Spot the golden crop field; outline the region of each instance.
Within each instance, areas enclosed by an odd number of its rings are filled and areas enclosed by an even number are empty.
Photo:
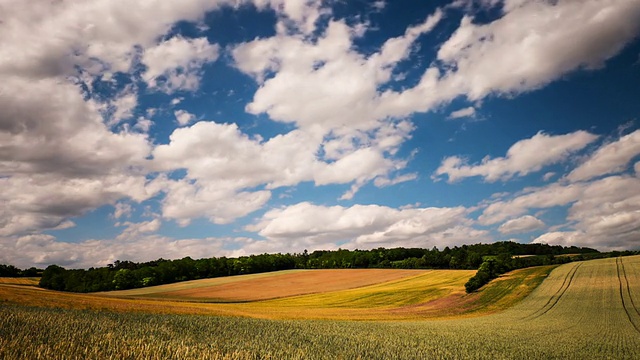
[[[34,286],[38,286],[39,282],[39,278],[31,277],[11,278],[13,277],[0,277],[0,284],[9,285],[21,285]]]
[[[65,294],[24,287],[0,286],[0,358],[5,359],[315,359],[634,359],[640,358],[640,256],[571,263],[554,268],[532,268],[519,270],[492,282],[477,293],[467,295],[445,281],[448,275],[455,284],[454,275],[435,271],[416,276],[353,289],[237,304],[215,304],[143,299],[130,300],[96,295]],[[302,320],[305,307],[307,312],[328,316],[322,320]],[[375,321],[347,321],[349,314],[355,314],[352,319],[365,320],[367,312],[380,317]],[[423,286],[423,302],[414,298],[416,287]],[[400,300],[403,291],[408,291],[407,302]],[[399,295],[390,294],[396,289]]]
[[[224,315],[276,319],[392,320],[403,320],[458,316],[476,316],[502,309],[524,297],[549,273],[551,266],[518,270],[500,278],[479,293],[469,294],[464,293],[464,284],[475,271],[459,270],[393,270],[367,269],[286,271],[263,274],[200,280],[139,289],[92,294],[77,294],[30,288],[4,287],[0,285],[0,299],[17,304],[73,309],[111,310],[121,312],[135,312]],[[190,296],[179,297],[174,294],[192,291],[203,293],[217,293],[215,298],[194,297]],[[233,284],[244,297],[240,302],[230,302],[230,297],[234,295],[226,285]],[[268,296],[258,293],[267,289]],[[316,291],[311,294],[304,294],[311,289]],[[259,300],[265,296],[269,300]]]
[[[123,297],[142,297],[166,299],[197,300],[212,302],[245,302],[290,297],[300,295],[331,292],[373,285],[421,275],[430,272],[426,270],[357,269],[326,269],[322,270],[290,270],[258,274],[245,275],[189,281],[145,288],[102,293],[105,295]]]

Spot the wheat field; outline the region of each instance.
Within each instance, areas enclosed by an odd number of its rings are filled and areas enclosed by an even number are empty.
[[[426,313],[414,312],[411,320],[376,321],[265,319],[238,316],[184,315],[108,307],[107,302],[128,301],[103,297],[106,311],[81,310],[75,305],[67,308],[19,305],[6,297],[6,289],[0,293],[0,359],[341,359],[636,359],[640,357],[640,288],[640,256],[571,263],[555,268],[542,283],[522,299],[513,300],[513,295],[530,284],[533,274],[512,274],[491,284],[473,297],[460,297],[454,307],[478,305],[474,317],[468,313],[433,319]],[[501,309],[492,308],[490,298],[507,304]],[[197,310],[227,304],[193,304]],[[405,308],[424,306],[430,302],[410,305]],[[134,305],[144,300],[129,300]],[[154,301],[158,304],[170,304],[162,301]]]

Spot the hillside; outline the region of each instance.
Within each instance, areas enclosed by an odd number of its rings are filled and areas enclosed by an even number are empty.
[[[453,278],[453,273],[434,271],[415,276],[352,289],[236,304],[217,304],[145,299],[127,299],[98,295],[69,294],[16,285],[0,285],[0,358],[9,359],[31,358],[126,358],[297,359],[359,358],[382,359],[390,358],[411,359],[434,358],[521,359],[542,358],[581,359],[632,359],[640,357],[640,256],[574,262],[559,266],[521,269],[502,276],[473,294],[465,294],[460,284],[445,281]],[[415,287],[423,286],[422,300],[410,305],[395,303],[404,293],[408,299],[419,290]],[[281,319],[323,318],[322,321],[296,321]],[[420,320],[416,321],[342,321],[347,319],[366,320]],[[255,316],[280,320],[262,320]]]
[[[463,316],[476,316],[502,310],[525,297],[546,277],[553,267],[538,267],[517,270],[503,276],[476,293],[466,295],[463,285],[475,271],[469,270],[409,270],[371,269],[297,270],[200,280],[138,289],[90,294],[78,294],[22,287],[0,285],[0,299],[8,303],[75,309],[93,309],[123,312],[136,312],[221,315],[279,319],[401,320]]]

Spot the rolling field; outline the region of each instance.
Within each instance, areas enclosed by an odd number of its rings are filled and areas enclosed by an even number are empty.
[[[518,270],[500,278],[480,292],[472,294],[464,293],[464,284],[475,271],[459,270],[326,270],[286,271],[264,274],[200,280],[140,289],[93,294],[77,294],[44,290],[36,288],[0,286],[0,300],[4,299],[6,303],[72,309],[110,310],[120,312],[140,312],[174,314],[203,314],[276,319],[391,320],[407,320],[429,318],[444,318],[454,316],[476,316],[500,310],[523,298],[545,278],[552,266]],[[215,294],[215,297],[206,298],[201,294]],[[239,302],[231,302],[232,298],[240,298]],[[230,290],[235,289],[242,297]],[[175,294],[186,294],[181,298]]]
[[[356,288],[239,304],[180,303],[163,300],[131,300],[93,295],[63,294],[23,287],[18,294],[15,287],[0,286],[0,359],[107,359],[111,358],[148,359],[442,359],[634,359],[640,358],[640,256],[571,263],[552,269],[531,268],[512,273],[493,282],[474,295],[461,294],[456,286],[446,290],[447,274],[427,280],[435,271],[402,279]],[[306,307],[308,313],[334,312],[343,317],[352,312],[361,320],[358,310],[382,314],[381,318],[393,321],[293,320],[295,314]],[[408,299],[414,298],[415,286],[425,286],[421,299],[404,302],[389,294],[390,290],[408,291]],[[227,308],[229,314],[280,319],[276,320],[229,316],[178,315],[174,313],[224,314],[218,310]],[[284,309],[284,314],[260,316],[260,311]],[[110,311],[94,311],[96,304]],[[159,314],[159,310],[168,308],[171,313]],[[68,304],[67,309],[60,309],[56,304]],[[56,303],[51,308],[44,304],[52,301]],[[540,285],[545,272],[550,274]],[[77,310],[83,306],[91,310]]]
[[[197,300],[212,302],[245,302],[289,297],[317,293],[324,293],[368,286],[422,275],[429,272],[428,270],[353,269],[344,270],[331,269],[327,270],[291,270],[267,273],[198,280],[138,289],[108,292],[103,295],[122,297],[142,297],[166,299]]]

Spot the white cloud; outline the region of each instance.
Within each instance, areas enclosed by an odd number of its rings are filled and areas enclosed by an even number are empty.
[[[392,186],[401,183],[414,180],[418,178],[418,174],[414,173],[408,173],[410,174],[405,174],[397,176],[391,179],[383,177],[379,177],[374,180],[374,185],[381,188],[382,187]]]
[[[544,222],[531,215],[527,215],[519,218],[513,219],[506,222],[497,229],[503,234],[523,233],[528,232],[539,229],[544,228],[545,226]]]
[[[622,137],[618,140],[602,146],[581,165],[566,176],[569,181],[581,181],[588,180],[595,177],[621,172],[626,170],[630,161],[640,153],[640,130],[637,130],[632,133]]]
[[[117,260],[128,260],[138,262],[156,260],[160,258],[169,259],[177,259],[189,256],[195,259],[222,256],[234,256],[238,251],[224,249],[250,246],[256,241],[246,238],[221,238],[211,237],[195,239],[177,239],[156,235],[150,231],[129,231],[137,224],[130,224],[120,235],[113,239],[97,240],[91,239],[79,242],[68,242],[60,241],[51,235],[39,234],[11,237],[0,237],[0,263],[13,265],[22,268],[26,268],[32,266],[45,267],[50,264],[62,265],[68,268],[85,268],[109,265]],[[156,226],[155,220],[142,223],[150,230]]]
[[[0,41],[3,45],[1,52],[12,56],[0,56],[0,73],[10,73],[15,75],[40,78],[61,77],[75,74],[74,65],[80,65],[83,70],[93,75],[98,75],[104,72],[127,72],[136,53],[134,46],[148,47],[153,46],[157,38],[167,32],[175,22],[182,20],[193,21],[202,17],[203,13],[214,9],[229,1],[186,0],[173,4],[166,4],[161,1],[127,2],[104,0],[94,0],[81,2],[41,2],[36,4],[18,3],[3,6],[2,12],[9,21],[5,21],[1,24]]]
[[[321,16],[330,12],[328,8],[322,8],[322,0],[253,0],[253,2],[259,9],[268,6],[275,10],[280,16],[281,26],[288,26],[291,31],[300,31],[306,34],[312,33],[315,29],[316,22]]]
[[[121,234],[116,238],[125,240],[137,238],[144,234],[157,232],[159,230],[162,223],[161,220],[157,218],[149,221],[138,222],[140,223],[125,222],[121,225],[125,226],[125,228]]]
[[[376,0],[371,6],[378,11],[379,11],[383,10],[386,6],[386,1],[384,0]]]
[[[0,74],[4,80],[0,84],[0,105],[3,109],[0,119],[0,175],[4,190],[0,196],[0,225],[4,236],[65,227],[72,223],[67,218],[81,215],[90,210],[126,198],[141,202],[153,195],[154,191],[148,189],[145,174],[146,159],[152,148],[146,134],[131,133],[127,124],[118,133],[108,128],[131,117],[137,105],[136,84],[121,89],[110,98],[93,97],[93,81],[100,81],[109,86],[116,83],[115,74],[128,76],[139,50],[154,46],[158,38],[164,34],[179,20],[194,20],[202,16],[203,12],[217,7],[219,3],[190,0],[171,5],[156,2],[132,3],[104,0],[81,2],[41,2],[32,4],[20,3],[0,5],[6,21],[0,22]],[[150,120],[140,119],[132,129],[147,132],[151,124]]]
[[[505,1],[503,8],[503,16],[487,24],[476,24],[471,16],[465,16],[452,36],[440,46],[437,56],[438,61],[426,69],[416,86],[398,91],[388,89],[378,96],[375,113],[380,117],[404,117],[416,112],[426,112],[459,96],[464,96],[471,101],[480,100],[491,94],[510,96],[539,88],[573,71],[580,69],[592,70],[600,67],[609,59],[621,51],[624,46],[636,37],[640,28],[640,4],[635,0],[576,0],[542,1]],[[496,1],[490,1],[487,6],[497,5]],[[464,6],[468,0],[457,3]]]
[[[632,176],[610,176],[596,181],[573,184],[561,184],[557,183],[541,188],[529,189],[527,193],[519,195],[509,200],[501,200],[487,206],[478,220],[480,224],[489,225],[526,213],[531,209],[543,209],[561,206],[568,206],[567,220],[573,229],[570,240],[576,244],[604,249],[629,249],[638,248],[640,231],[640,179]]]
[[[144,133],[148,133],[150,129],[154,124],[152,120],[142,117],[138,117],[137,121],[133,127],[134,130],[136,130],[140,131]]]
[[[176,110],[175,112],[174,110],[174,115],[180,126],[185,126],[194,121],[195,119],[195,115],[188,112],[189,111],[183,110]]]
[[[316,244],[347,242],[342,247],[356,248],[369,248],[383,246],[417,246],[424,247],[456,245],[466,241],[479,241],[486,238],[486,232],[470,228],[471,221],[466,218],[466,209],[462,207],[450,208],[408,208],[400,210],[376,205],[357,205],[347,208],[340,206],[325,207],[305,202],[287,207],[269,211],[256,223],[245,228],[250,231],[255,231],[272,242],[294,247],[307,246],[312,247]]]
[[[152,170],[165,172],[180,169],[188,170],[184,180],[163,188],[168,192],[163,213],[167,217],[185,220],[190,217],[207,216],[218,222],[227,222],[258,209],[269,199],[269,191],[249,192],[245,190],[260,186],[272,189],[284,186],[293,186],[306,181],[312,181],[319,186],[333,184],[347,184],[355,182],[355,187],[343,197],[352,196],[361,185],[378,177],[388,179],[390,174],[405,167],[406,162],[393,160],[384,155],[392,152],[399,146],[400,140],[413,127],[401,123],[396,126],[383,127],[373,134],[362,134],[360,147],[354,146],[350,141],[329,151],[332,155],[326,161],[318,154],[324,139],[299,130],[276,136],[266,141],[250,138],[239,130],[237,125],[201,121],[188,127],[177,129],[170,135],[170,143],[157,146],[153,152],[153,159],[150,166]],[[180,196],[191,200],[180,203]],[[239,198],[245,199],[246,203],[240,201],[232,205]],[[409,180],[403,177],[394,180]],[[242,210],[238,209],[243,205],[247,206]],[[381,131],[385,135],[379,137]]]
[[[379,52],[367,57],[354,50],[353,44],[354,30],[341,21],[331,21],[323,34],[316,41],[293,35],[287,36],[280,34],[273,37],[244,43],[234,48],[233,55],[237,68],[254,77],[261,85],[246,109],[251,113],[267,113],[273,120],[295,124],[302,129],[327,133],[332,131],[347,132],[357,130],[365,131],[377,128],[386,115],[380,116],[374,112],[378,86],[390,80],[395,64],[409,56],[410,47],[420,35],[427,33],[436,25],[442,16],[439,10],[421,24],[407,29],[403,35],[386,41]]]
[[[519,141],[509,148],[505,157],[492,158],[486,157],[479,165],[467,165],[462,158],[456,156],[445,158],[434,174],[435,177],[447,174],[449,183],[468,177],[481,176],[488,182],[494,182],[500,180],[507,180],[515,176],[523,176],[540,170],[546,166],[566,160],[569,155],[583,148],[598,138],[597,136],[584,131],[578,131],[564,135],[548,135],[540,132],[529,139]]]
[[[476,112],[474,107],[468,107],[455,111],[454,111],[446,118],[451,119],[456,119],[470,117],[474,117]]]
[[[148,67],[143,76],[150,88],[156,88],[168,93],[172,93],[178,90],[195,91],[199,86],[201,69],[204,64],[217,60],[219,53],[219,46],[215,44],[210,44],[206,38],[189,39],[178,36],[162,42],[155,46],[145,50],[141,61]]]
[[[254,77],[260,86],[246,110],[253,114],[265,113],[273,120],[294,125],[294,130],[266,140],[247,136],[237,126],[202,122],[174,131],[169,143],[154,147],[148,134],[156,108],[128,124],[138,106],[140,81],[146,81],[150,89],[168,92],[198,89],[204,65],[218,59],[220,48],[205,38],[168,37],[177,21],[200,22],[206,12],[224,5],[240,6],[244,1],[187,0],[179,2],[90,0],[82,2],[21,2],[0,4],[3,20],[0,24],[0,145],[0,220],[1,254],[40,263],[59,260],[67,264],[92,264],[133,251],[146,251],[153,245],[177,256],[217,241],[173,240],[150,234],[162,224],[159,219],[127,226],[125,238],[134,234],[140,240],[88,241],[77,244],[63,243],[38,231],[74,226],[70,219],[107,204],[115,205],[114,216],[120,218],[130,212],[124,205],[144,201],[163,190],[162,215],[186,225],[192,218],[205,217],[216,223],[227,223],[265,206],[274,188],[307,182],[352,186],[342,197],[351,198],[367,181],[383,187],[413,178],[413,174],[398,175],[406,166],[406,160],[395,158],[401,145],[411,137],[414,126],[403,118],[419,111],[428,111],[459,96],[477,100],[491,93],[511,94],[534,89],[579,68],[595,68],[617,53],[637,33],[640,4],[632,0],[542,1],[505,1],[502,18],[482,26],[465,17],[456,33],[439,48],[438,59],[425,72],[416,87],[400,91],[380,90],[393,82],[397,63],[410,58],[417,39],[431,32],[446,14],[440,10],[395,38],[389,39],[373,54],[360,53],[353,40],[368,31],[366,24],[347,25],[345,21],[328,20],[328,28],[317,31],[318,20],[330,12],[321,0],[254,0],[258,8],[273,7],[278,17],[275,36],[234,46],[232,56],[238,69]],[[602,188],[598,198],[589,198],[584,191],[605,182],[551,187],[522,194],[523,199],[489,205],[481,219],[494,223],[524,214],[529,207],[572,203],[570,218],[581,231],[592,230],[594,242],[613,234],[610,244],[623,244],[634,236],[635,197],[625,189],[637,189],[627,176],[608,179],[624,199]],[[383,210],[397,221],[370,231],[356,224],[344,225],[354,233],[351,244],[455,243],[485,236],[454,211],[440,209],[413,214]],[[489,181],[526,174],[562,160],[582,145],[577,139],[574,147],[532,160],[528,146],[473,167],[456,162],[441,174],[461,178],[475,172]],[[616,149],[605,147],[571,177],[582,181],[622,170],[632,159],[633,137],[616,157],[610,154]],[[247,249],[275,248],[276,242],[268,241],[245,242]],[[103,99],[93,83],[112,86],[115,95]],[[168,180],[166,173],[185,168],[185,178]],[[174,114],[186,126],[195,120],[186,113]],[[113,245],[113,254],[98,254]],[[433,230],[441,223],[444,230]]]
[[[532,243],[536,243],[553,245],[570,246],[585,246],[583,241],[580,239],[585,235],[581,233],[576,231],[570,231],[566,232],[549,232],[542,235],[533,240]]]
[[[133,116],[133,110],[138,106],[138,101],[137,94],[131,88],[127,88],[119,94],[112,100],[109,103],[107,108],[111,111],[108,121],[108,125],[115,125]]]
[[[184,180],[178,181],[168,181],[164,190],[167,194],[162,202],[162,213],[164,217],[177,220],[180,225],[187,226],[193,218],[207,217],[211,222],[218,224],[225,224],[244,216],[263,207],[269,199],[271,195],[270,191],[242,191],[232,187],[232,184],[226,184],[219,182],[192,182]]]
[[[132,206],[130,204],[123,202],[119,202],[114,205],[113,219],[119,219],[122,217],[130,217],[131,214],[133,210]]]
[[[518,93],[538,88],[577,68],[593,69],[603,66],[604,62],[619,52],[625,44],[637,36],[640,25],[640,4],[635,0],[587,0],[579,1],[565,0],[550,2],[525,0],[527,1],[507,1],[503,7],[504,16],[488,24],[474,24],[472,17],[465,16],[456,32],[438,50],[438,59],[455,68],[443,77],[443,87],[452,87],[472,100],[480,99],[493,92],[504,94]]]
[[[0,222],[3,234],[7,235],[56,228],[70,217],[79,216],[94,208],[128,197],[141,202],[150,195],[145,188],[144,166],[151,147],[146,136],[125,131],[114,133],[107,128],[97,107],[91,102],[85,102],[77,88],[71,84],[53,79],[31,79],[5,76],[0,86],[0,105],[3,109],[0,120],[0,178],[4,190],[0,196]]]
[[[486,207],[478,219],[481,224],[486,225],[494,224],[527,213],[528,209],[542,209],[566,205],[575,201],[583,194],[586,185],[580,184],[563,185],[555,183],[541,188],[528,189],[524,194],[520,194],[511,199],[500,200],[492,203]]]
[[[48,229],[58,228],[71,217],[76,217],[105,204],[114,204],[118,199],[129,198],[138,202],[145,200],[155,193],[146,186],[145,178],[141,176],[119,175],[105,175],[94,178],[66,178],[49,174],[27,176],[16,176],[0,178],[0,185],[3,190],[0,194],[0,236],[8,236]]]

